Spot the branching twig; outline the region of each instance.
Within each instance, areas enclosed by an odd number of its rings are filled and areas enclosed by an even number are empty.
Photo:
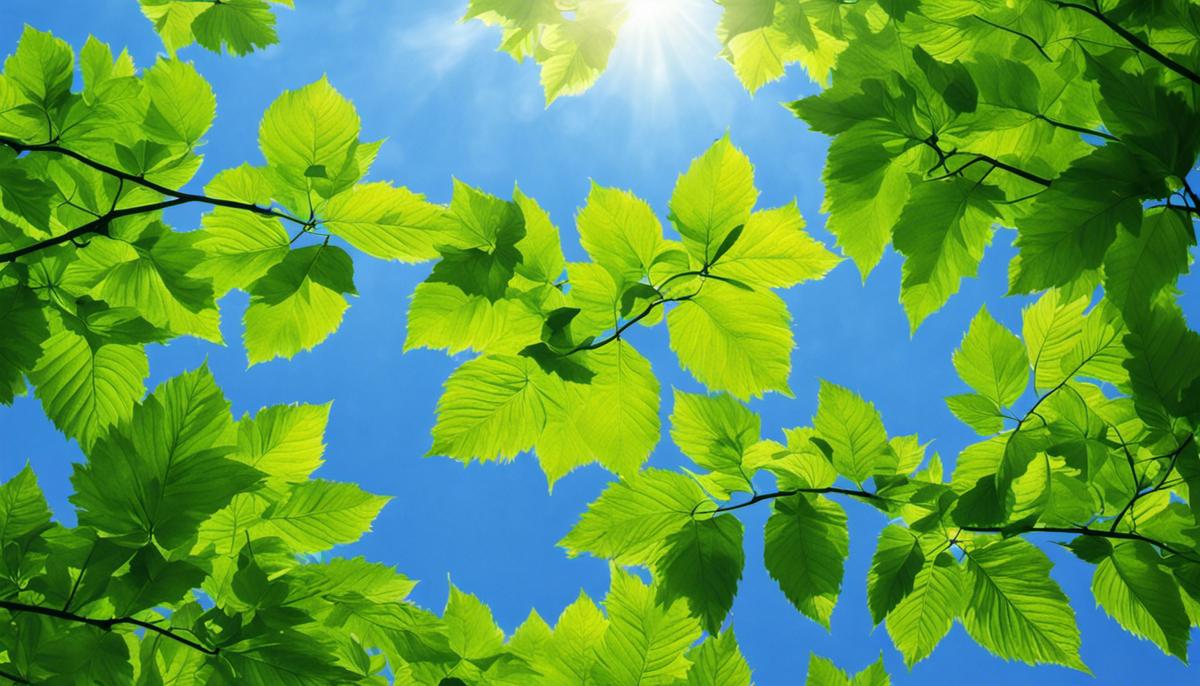
[[[0,601],[0,608],[13,613],[25,613],[41,615],[65,621],[88,625],[109,632],[119,625],[127,625],[134,626],[153,632],[210,656],[220,654],[220,648],[212,648],[186,638],[153,623],[126,616],[107,619],[90,618],[58,609],[7,601]]]

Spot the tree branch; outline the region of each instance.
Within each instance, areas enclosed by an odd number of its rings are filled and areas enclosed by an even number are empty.
[[[143,176],[131,174],[91,159],[79,153],[55,144],[27,144],[5,137],[0,137],[0,143],[19,153],[49,153],[62,155],[75,160],[91,168],[124,181],[136,184],[166,196],[187,202],[195,202],[241,210],[285,220],[303,226],[310,226],[311,223],[286,213],[249,203],[210,197],[205,195],[186,193],[150,181]]]
[[[1055,120],[1042,114],[1037,114],[1036,118],[1052,126],[1082,134],[1097,137],[1112,142],[1120,142],[1118,137],[1106,132],[1087,128]]]
[[[937,179],[943,179],[959,175],[967,168],[978,162],[989,164],[993,169],[1000,169],[1036,184],[1046,187],[1051,186],[1052,180],[1048,179],[1001,161],[988,155],[954,150],[947,152],[940,147],[938,138],[936,134],[932,134],[921,142],[931,148],[938,155],[939,161],[930,171],[943,168],[947,173]],[[974,158],[954,170],[949,169],[948,162],[952,158],[964,155]]]
[[[153,204],[115,210],[92,221],[58,236],[53,237],[7,253],[0,254],[0,264],[12,262],[21,257],[58,245],[69,242],[73,242],[80,237],[92,234],[108,235],[112,221],[123,217],[136,215],[160,210],[194,201],[184,198],[178,198]]]
[[[837,494],[869,500],[886,501],[886,498],[875,493],[859,489],[847,489],[833,486],[822,488],[805,488],[786,490],[756,495],[744,502],[717,508],[713,510],[700,513],[701,514],[713,514],[738,510],[751,506],[764,501],[787,497],[804,493],[809,494]]]
[[[689,300],[696,294],[676,298],[660,298],[652,302],[639,314],[623,323],[610,335],[604,338],[585,345],[578,345],[566,354],[570,355],[578,352],[598,349],[620,339],[621,335],[628,329],[652,313],[655,308],[673,302],[680,302]]]
[[[183,637],[169,630],[148,622],[131,617],[116,617],[108,619],[99,619],[86,617],[58,609],[0,600],[0,608],[13,613],[23,613],[36,614],[71,622],[88,625],[110,633],[117,625],[131,625],[153,632],[210,656],[218,655],[221,648],[211,648]]]
[[[1098,9],[1074,2],[1066,2],[1059,0],[1051,0],[1058,7],[1078,10],[1086,13],[1100,21],[1131,45],[1153,58],[1164,66],[1200,86],[1200,75],[1157,50],[1147,42],[1115,22]]]

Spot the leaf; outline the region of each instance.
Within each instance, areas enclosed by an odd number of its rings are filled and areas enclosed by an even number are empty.
[[[818,410],[814,420],[814,426],[820,438],[829,444],[832,449],[832,461],[837,471],[859,484],[876,474],[894,474],[897,466],[897,457],[889,447],[887,435],[881,418],[875,407],[848,389],[822,380],[820,392]]]
[[[292,483],[304,481],[321,465],[324,448],[323,437],[328,420],[330,404],[322,405],[281,405],[262,409],[252,418],[246,416],[238,424],[237,451],[233,457],[265,474],[269,481]]]
[[[963,615],[963,624],[969,634],[982,646],[1002,658],[1019,660],[1028,664],[1049,663],[1058,664],[1088,672],[1079,655],[1080,639],[1073,612],[1060,588],[1048,575],[1052,564],[1040,550],[1022,539],[1011,538],[993,541],[971,549],[966,558],[966,570],[973,589]]]
[[[709,470],[747,477],[742,470],[743,457],[748,449],[759,441],[760,418],[744,405],[727,394],[713,396],[687,393],[675,390],[675,410],[671,417],[671,436],[680,450],[697,464]]]
[[[79,523],[141,546],[153,539],[168,551],[189,541],[204,520],[226,505],[235,494],[245,491],[257,482],[261,474],[249,467],[224,457],[232,450],[233,427],[228,404],[206,367],[167,381],[134,410],[128,423],[106,435],[91,449],[89,462],[75,466],[71,479],[76,491],[70,501],[77,506]]]
[[[31,467],[27,463],[17,474],[0,485],[0,549],[6,549],[10,543],[29,535],[39,533],[50,526],[51,512]]]
[[[145,393],[144,383],[149,374],[148,362],[142,347],[134,345],[93,343],[78,333],[58,323],[51,322],[51,336],[43,343],[40,360],[29,375],[46,414],[63,433],[78,440],[83,448],[88,448],[110,427],[130,417],[134,403]]]
[[[277,357],[291,358],[299,352],[311,349],[324,340],[340,326],[343,315],[348,306],[344,294],[356,294],[353,279],[353,264],[348,254],[334,246],[320,245],[291,250],[286,257],[250,286],[250,304],[244,315],[244,340],[251,365],[269,361]]]
[[[580,464],[597,461],[612,472],[624,477],[633,476],[650,456],[659,438],[659,383],[648,361],[627,342],[618,340],[608,345],[581,355],[581,359],[595,375],[588,383],[567,384],[568,391],[577,391],[560,408],[551,413],[536,446],[539,460],[551,483]]]
[[[609,628],[597,653],[597,662],[593,673],[598,683],[668,685],[686,677],[689,664],[682,654],[702,634],[699,624],[689,616],[683,603],[673,603],[666,607],[656,604],[653,590],[631,575],[614,568],[612,572],[612,586],[604,602],[609,618]]]
[[[867,600],[873,621],[877,625],[901,602],[914,590],[916,578],[926,564],[919,538],[909,530],[896,525],[889,525],[881,533],[867,578]]]
[[[496,655],[502,651],[504,639],[503,632],[496,626],[490,610],[473,594],[464,593],[451,583],[450,594],[444,617],[450,641],[450,647],[459,656],[470,659],[484,658]]]
[[[438,404],[437,421],[433,430],[433,443],[429,455],[443,455],[464,461],[512,460],[517,454],[532,448],[546,421],[550,408],[558,405],[562,389],[561,383],[549,376],[530,358],[510,356],[486,356],[463,364],[447,380],[445,390]]]
[[[385,183],[368,183],[358,185],[332,198],[323,211],[323,224],[331,233],[344,239],[356,248],[376,258],[411,263],[425,261],[439,256],[439,248],[445,240],[444,209],[426,201],[423,196]]]
[[[325,77],[298,90],[285,92],[275,100],[265,113],[259,129],[259,145],[267,162],[295,188],[307,190],[312,183],[303,176],[311,167],[322,166],[329,170],[341,170],[353,154],[360,129],[360,120],[352,104],[337,92]],[[257,4],[261,0],[240,0],[237,5],[230,6],[230,16],[237,16],[244,12],[246,3]],[[218,10],[230,4],[224,3],[207,11]]]
[[[190,149],[199,143],[200,139],[213,123],[216,111],[216,101],[210,85],[200,75],[192,64],[160,58],[143,76],[143,82],[150,101],[144,124],[147,133],[165,143],[182,143]]]
[[[1077,160],[1053,182],[1052,186],[1034,200],[1026,216],[1018,222],[1018,236],[1016,243],[1020,253],[1010,273],[1010,292],[1026,293],[1051,287],[1067,285],[1088,270],[1100,267],[1106,252],[1117,236],[1118,226],[1135,235],[1141,228],[1143,211],[1140,198],[1153,193],[1139,164],[1124,147],[1106,145]]]
[[[804,220],[794,202],[783,207],[752,213],[746,222],[742,231],[728,251],[715,260],[710,273],[761,288],[787,288],[806,281],[822,279],[841,261],[821,244],[804,231]]]
[[[24,376],[32,371],[42,355],[42,343],[50,334],[41,306],[32,290],[19,286],[11,286],[6,288],[0,288],[0,325],[6,333],[0,340],[0,404],[10,405],[16,397],[25,393]]]
[[[903,654],[906,666],[911,667],[928,656],[949,631],[953,622],[959,615],[967,597],[964,576],[960,566],[948,552],[926,555],[924,563],[914,578],[911,592],[904,596],[887,615],[886,628],[897,649]]]
[[[711,686],[717,684],[724,686],[751,686],[751,671],[738,646],[732,628],[717,635],[711,634],[698,646],[690,651],[688,656],[692,663],[687,676],[687,686]]]
[[[1000,409],[993,400],[978,394],[970,393],[950,396],[946,398],[947,406],[956,417],[976,431],[979,435],[988,436],[1002,432],[1004,417]]]
[[[678,355],[681,365],[712,390],[728,392],[740,399],[745,400],[771,390],[789,394],[790,355],[793,345],[789,314],[783,301],[770,292],[748,292],[727,284],[710,280],[705,283],[698,293],[672,310],[667,317],[671,349]]]
[[[826,192],[822,209],[829,214],[828,228],[837,238],[837,244],[856,264],[864,279],[877,265],[892,237],[892,229],[900,218],[911,191],[909,172],[921,164],[921,151],[908,139],[881,123],[870,123],[859,126],[835,138],[830,147],[823,176]]]
[[[796,608],[828,629],[829,620],[839,595],[849,544],[845,513],[839,505],[825,498],[801,495],[774,501],[773,512],[766,525],[764,560],[768,572]]]
[[[233,54],[243,55],[278,42],[278,37],[274,28],[275,18],[265,0],[223,0],[220,4],[213,5],[197,15],[191,25],[197,43],[208,49],[220,53],[223,47]]]
[[[958,289],[962,277],[975,277],[980,262],[993,234],[993,223],[999,213],[996,204],[1004,199],[999,189],[957,176],[943,183],[923,183],[915,188],[892,233],[896,249],[905,256],[901,294],[901,299],[910,322],[910,329],[914,332],[929,315],[941,308]]]
[[[649,275],[651,266],[660,250],[663,240],[661,224],[649,205],[629,192],[601,186],[593,182],[586,204],[579,212],[576,219],[582,245],[595,262],[609,271],[618,285],[637,282]]]
[[[701,156],[695,159],[687,171],[679,177],[670,200],[671,219],[682,236],[685,247],[696,260],[707,266],[711,264],[713,255],[729,233],[748,222],[759,192],[754,187],[753,169],[746,155],[733,146],[727,135],[720,139]]]
[[[262,535],[277,536],[290,548],[301,554],[321,552],[336,546],[355,542],[370,530],[371,524],[390,498],[367,493],[355,484],[333,482],[322,480],[311,480],[298,484],[292,488],[287,498],[269,508],[263,514]]]
[[[560,683],[587,683],[597,659],[597,651],[603,642],[609,623],[590,598],[582,590],[576,600],[561,613],[554,628],[553,635],[547,648],[545,661],[534,663],[548,678],[555,679]]]
[[[1145,314],[1129,321],[1130,333],[1123,338],[1130,357],[1124,361],[1138,415],[1152,428],[1166,429],[1172,425],[1171,417],[1200,415],[1195,399],[1186,395],[1195,392],[1195,379],[1200,378],[1200,335],[1189,329],[1177,304],[1157,306]]]
[[[743,526],[734,515],[720,515],[709,519],[692,521],[666,539],[665,552],[656,565],[659,603],[668,604],[680,598],[686,599],[692,616],[700,619],[704,629],[712,635],[717,635],[732,606],[744,565]]]
[[[683,529],[691,520],[693,510],[709,501],[696,483],[685,475],[665,470],[647,469],[630,478],[611,483],[596,501],[590,504],[576,525],[559,543],[572,557],[586,552],[598,557],[610,559],[618,564],[651,566],[662,556],[669,536]]]
[[[1190,218],[1183,211],[1161,208],[1147,211],[1140,230],[1136,235],[1122,230],[1105,256],[1104,266],[1105,278],[1105,297],[1123,310],[1140,310],[1148,308],[1156,295],[1164,289],[1175,284],[1179,276],[1187,272],[1189,265],[1188,248],[1195,244]]]
[[[1109,554],[1099,561],[1092,583],[1092,590],[1098,604],[1123,627],[1135,635],[1151,640],[1166,653],[1177,657],[1186,663],[1190,624],[1182,603],[1177,585],[1169,573],[1163,569],[1160,557],[1148,544],[1138,541],[1122,541],[1114,544]]]
[[[546,27],[542,35],[538,60],[542,65],[540,81],[544,89],[547,107],[560,96],[578,94],[589,88],[606,68],[609,56],[616,42],[616,34],[620,21],[620,8],[604,3],[591,3],[578,8],[573,18]]]
[[[1022,332],[1029,360],[1034,372],[1035,389],[1049,389],[1059,384],[1065,377],[1063,373],[1064,360],[1068,357],[1083,332],[1084,324],[1084,315],[1089,299],[1082,297],[1067,301],[1065,295],[1056,290],[1050,290],[1035,303],[1023,309],[1023,327]]]
[[[45,111],[60,105],[69,94],[74,74],[74,53],[67,43],[47,32],[42,32],[26,25],[15,50],[4,63],[4,74],[22,93],[27,98]]]
[[[1028,385],[1029,363],[1024,347],[1019,339],[1007,329],[992,318],[986,307],[982,307],[973,320],[960,346],[953,355],[953,363],[961,379],[980,394],[1000,407],[1009,407],[1019,399]]]
[[[204,259],[196,267],[194,274],[199,277],[212,279],[214,296],[221,297],[233,289],[246,289],[289,256],[289,237],[278,220],[238,210],[218,207],[202,218],[202,228],[197,234],[195,247],[204,253]]]

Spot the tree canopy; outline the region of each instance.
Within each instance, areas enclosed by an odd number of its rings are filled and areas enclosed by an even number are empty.
[[[890,246],[904,257],[899,299],[913,331],[951,300],[1001,230],[1018,248],[1007,289],[1028,302],[1015,332],[981,308],[948,360],[962,381],[945,403],[979,440],[945,462],[921,436],[891,434],[872,400],[831,380],[821,381],[815,415],[790,427],[765,427],[747,402],[773,393],[790,395],[794,319],[779,292],[824,278],[843,259],[807,232],[798,206],[760,207],[753,163],[727,133],[680,171],[666,207],[657,209],[629,191],[593,183],[574,220],[586,261],[571,262],[549,213],[517,187],[504,199],[455,179],[446,206],[390,182],[364,181],[382,142],[362,140],[358,112],[326,79],[280,94],[259,124],[260,159],[214,173],[194,192],[218,96],[193,65],[175,55],[190,44],[239,56],[276,42],[275,12],[291,0],[139,0],[168,53],[147,67],[93,37],[77,50],[51,33],[27,26],[0,78],[0,404],[30,392],[83,456],[71,475],[73,527],[55,519],[29,466],[0,485],[0,676],[19,684],[581,684],[748,685],[752,678],[728,617],[746,566],[745,536],[762,536],[764,569],[798,612],[827,628],[842,591],[851,535],[843,502],[860,501],[881,513],[875,552],[865,581],[869,612],[910,667],[928,657],[955,623],[997,658],[1088,670],[1074,613],[1040,545],[1061,542],[1090,570],[1092,598],[1121,628],[1185,662],[1192,628],[1200,625],[1200,336],[1185,320],[1177,281],[1190,270],[1200,198],[1195,191],[1200,132],[1200,5],[1193,1],[725,0],[717,35],[735,74],[751,93],[799,63],[822,91],[787,105],[811,130],[831,137],[824,173],[826,225],[865,280]],[[603,599],[582,594],[550,624],[535,612],[508,636],[481,599],[452,585],[440,614],[407,599],[415,583],[385,564],[323,554],[364,537],[389,498],[311,475],[321,465],[329,405],[278,405],[238,419],[205,365],[148,389],[147,346],[187,336],[221,344],[221,298],[234,289],[248,294],[243,343],[249,365],[295,356],[332,336],[355,295],[355,259],[433,264],[409,301],[405,346],[465,354],[439,399],[428,454],[470,463],[536,457],[550,485],[584,464],[599,463],[615,477],[559,542],[565,553],[608,560],[611,586]],[[603,73],[629,7],[624,0],[471,0],[465,16],[500,28],[504,52],[539,63],[547,102],[586,91]],[[672,356],[706,391],[673,391],[666,427],[660,378],[625,332],[664,325]],[[882,659],[854,675],[812,655],[809,685],[887,685]],[[675,470],[645,467],[665,433],[692,466]],[[169,226],[163,211],[186,205],[204,209],[197,230]],[[751,507],[770,511],[763,531],[749,532],[741,517]]]

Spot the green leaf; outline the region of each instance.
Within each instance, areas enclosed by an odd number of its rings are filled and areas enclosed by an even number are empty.
[[[360,121],[353,105],[336,91],[325,77],[295,91],[286,91],[272,103],[264,115],[259,131],[259,145],[268,163],[296,189],[309,189],[311,182],[303,177],[308,168],[322,165],[327,169],[342,169],[353,155],[360,129]],[[229,5],[224,3],[208,10],[218,10]],[[239,0],[242,5],[246,2],[256,3],[260,0]],[[241,11],[235,6],[232,11],[236,13]]]
[[[439,248],[445,240],[444,209],[428,202],[421,195],[380,182],[359,185],[332,198],[322,212],[323,224],[331,233],[344,239],[356,248],[376,258],[411,263],[425,261],[439,256]]]
[[[278,536],[290,549],[303,554],[321,552],[336,546],[355,542],[370,530],[371,524],[390,498],[367,493],[354,484],[311,479],[292,487],[287,498],[270,507],[263,514],[262,535]]]
[[[591,599],[581,591],[577,599],[561,613],[554,628],[553,636],[547,648],[545,661],[535,663],[536,667],[549,678],[564,684],[587,683],[597,659],[597,652],[603,642],[609,623]]]
[[[278,37],[274,28],[275,18],[265,0],[222,0],[197,15],[191,25],[197,43],[208,49],[220,53],[224,47],[232,54],[243,55],[278,42]]]
[[[559,232],[552,222],[547,212],[533,199],[525,195],[517,188],[514,192],[514,200],[520,209],[524,220],[525,235],[516,246],[522,257],[521,262],[516,268],[517,274],[533,281],[552,286],[557,283],[566,268]]]
[[[805,682],[806,686],[850,686],[850,677],[845,671],[838,668],[833,661],[810,653],[807,677]]]
[[[746,400],[772,390],[790,395],[788,380],[793,340],[787,308],[780,298],[769,292],[746,291],[725,283],[710,280],[705,282],[699,292],[673,309],[667,317],[671,349],[678,355],[681,365],[712,390],[728,392],[740,399]]]
[[[747,477],[742,470],[743,458],[748,449],[759,441],[760,418],[744,405],[727,394],[711,395],[692,394],[676,390],[674,411],[671,417],[671,436],[680,450],[697,464],[709,470]]]
[[[74,74],[74,55],[70,46],[64,41],[47,32],[42,32],[26,25],[15,50],[4,63],[4,77],[17,87],[23,95],[44,111],[48,111],[63,103],[69,94]]]
[[[598,557],[610,559],[618,564],[651,566],[663,555],[669,536],[682,530],[692,519],[692,512],[709,501],[695,481],[680,473],[649,468],[631,478],[611,483],[596,501],[590,504],[576,525],[559,543],[572,557],[586,552]]]
[[[40,303],[32,290],[19,286],[11,286],[6,288],[0,288],[0,328],[7,332],[0,340],[0,404],[10,405],[16,397],[25,393],[24,376],[34,369],[42,355],[42,342],[48,338],[49,330]]]
[[[195,247],[204,252],[204,258],[196,267],[193,273],[197,276],[212,279],[214,296],[221,297],[233,289],[247,289],[288,256],[290,238],[278,219],[227,208],[218,207],[202,218],[202,229],[198,232]]]
[[[712,635],[717,635],[732,606],[744,565],[743,526],[735,516],[726,514],[703,520],[694,520],[667,538],[664,554],[655,566],[657,577],[659,602],[667,604],[681,598],[686,599],[691,615],[700,619],[705,630]]]
[[[356,294],[353,279],[353,264],[349,255],[336,246],[320,245],[291,250],[285,258],[249,287],[251,299],[244,317],[244,340],[251,365],[269,361],[277,357],[290,358],[302,351],[311,349],[324,340],[338,328],[348,304],[344,294]]]
[[[839,505],[825,498],[800,495],[774,501],[773,512],[766,525],[764,560],[768,572],[796,608],[828,629],[829,620],[839,595],[849,544],[845,513]]]
[[[936,646],[949,631],[955,618],[959,616],[966,597],[965,579],[960,566],[948,552],[926,555],[924,563],[914,578],[912,589],[887,615],[886,624],[888,633],[896,647],[904,656],[905,663],[909,668],[929,656]]]
[[[1005,327],[994,320],[985,306],[977,313],[953,358],[954,367],[962,380],[982,396],[990,400],[1000,407],[1009,407],[1019,399],[1027,387],[1029,378],[1029,361],[1021,341]]]
[[[152,539],[168,550],[188,542],[203,521],[226,505],[234,495],[247,490],[261,478],[257,470],[224,457],[233,450],[234,430],[227,403],[206,367],[167,381],[134,410],[129,422],[105,436],[91,449],[89,463],[75,466],[71,479],[76,491],[70,501],[76,505],[80,524],[139,545]]]
[[[40,360],[29,375],[46,414],[59,429],[87,449],[110,427],[130,417],[134,404],[145,392],[145,380],[149,374],[147,358],[141,346],[92,342],[79,333],[56,322],[51,322],[51,336],[43,343]]]
[[[1123,627],[1135,635],[1151,640],[1166,653],[1177,657],[1186,663],[1190,624],[1181,599],[1179,589],[1171,575],[1163,569],[1161,558],[1148,544],[1140,541],[1120,541],[1111,546],[1111,553],[1099,562],[1092,583],[1092,590],[1098,604]]]
[[[496,655],[503,649],[504,634],[495,624],[491,611],[474,594],[464,593],[451,583],[450,595],[444,616],[451,649],[459,656],[470,659],[486,658]]]
[[[559,405],[563,391],[561,381],[548,375],[531,358],[511,356],[487,356],[464,363],[447,380],[445,390],[438,404],[437,421],[433,430],[433,443],[429,455],[443,455],[464,461],[511,460],[518,454],[533,447],[551,409]]]
[[[718,635],[712,633],[698,646],[690,651],[688,656],[692,663],[687,676],[687,686],[711,686],[717,684],[724,686],[751,686],[751,671],[738,646],[732,628]]]
[[[1064,380],[1063,363],[1075,346],[1084,329],[1084,313],[1090,300],[1086,296],[1069,300],[1057,290],[1050,290],[1035,303],[1023,309],[1023,327],[1022,332],[1029,360],[1034,372],[1035,389],[1043,390],[1052,388]]]
[[[820,389],[818,411],[813,421],[817,433],[832,449],[832,460],[837,472],[860,484],[875,474],[894,474],[898,463],[897,455],[891,450],[882,420],[873,404],[865,401],[851,390],[822,380]]]
[[[192,64],[160,58],[154,65],[144,73],[143,82],[150,101],[143,127],[149,135],[165,143],[182,143],[190,149],[196,145],[212,124],[216,114],[216,101],[210,85],[200,75]]]
[[[546,27],[542,34],[538,59],[542,66],[540,79],[545,93],[547,107],[560,96],[578,94],[590,87],[599,77],[607,66],[609,56],[616,42],[616,33],[621,20],[620,6],[609,3],[588,3],[577,8],[573,18]]]
[[[595,262],[610,272],[618,285],[638,282],[648,275],[663,242],[662,226],[649,205],[629,192],[601,186],[593,182],[586,204],[579,212],[576,219],[581,243]]]
[[[191,335],[217,343],[222,341],[212,285],[192,274],[205,256],[196,246],[198,235],[175,232],[158,222],[152,222],[135,236],[113,239],[101,236],[93,237],[86,247],[76,252],[77,259],[70,263],[63,278],[67,284],[115,307],[130,307],[150,323],[180,335]]]
[[[804,220],[794,202],[783,207],[752,213],[746,222],[743,229],[727,252],[715,260],[710,272],[714,275],[763,288],[787,288],[806,281],[822,279],[841,261],[804,231]]]
[[[537,454],[543,469],[551,483],[572,469],[588,462],[597,461],[612,472],[624,477],[633,476],[650,456],[659,438],[659,383],[648,361],[627,342],[619,340],[581,355],[581,360],[594,375],[588,383],[567,383],[567,401],[549,416],[545,429],[537,441]]]
[[[1086,672],[1087,668],[1079,657],[1080,639],[1073,612],[1060,588],[1049,576],[1052,564],[1040,550],[1022,539],[1012,538],[992,541],[970,549],[966,559],[967,574],[972,586],[971,596],[963,615],[963,624],[969,634],[986,649],[1000,657],[1032,664],[1047,663],[1059,664]]]
[[[670,200],[671,219],[682,236],[685,247],[695,259],[705,265],[709,265],[718,247],[736,227],[743,226],[749,221],[758,193],[754,185],[753,168],[745,154],[733,146],[728,136],[724,136],[693,162],[686,173],[680,175]]]
[[[612,572],[612,586],[604,602],[609,618],[609,628],[597,653],[597,662],[593,673],[597,683],[667,685],[685,678],[690,665],[682,653],[701,636],[701,626],[690,617],[683,603],[673,603],[665,607],[656,603],[654,591],[632,575],[615,568]]]
[[[129,571],[113,580],[115,585],[110,590],[117,615],[128,616],[163,603],[175,603],[192,589],[200,586],[206,574],[205,570],[185,560],[167,561],[154,546],[142,547],[133,557],[129,564]]]
[[[985,436],[993,435],[1002,432],[1004,418],[999,407],[991,399],[978,394],[971,393],[950,396],[946,398],[947,405],[955,417],[969,426],[979,434]]]
[[[469,349],[484,352],[504,354],[515,354],[540,341],[543,319],[522,300],[508,299],[490,300],[484,295],[467,293],[461,287],[447,283],[427,282],[418,285],[412,296],[408,316],[408,330],[405,342],[405,351],[420,348],[444,349],[453,354]]]
[[[826,189],[823,210],[829,214],[827,227],[837,238],[837,244],[856,264],[864,279],[877,265],[892,237],[892,231],[906,205],[912,185],[908,174],[921,164],[922,152],[911,140],[878,123],[867,123],[859,126],[835,138],[830,147],[823,176]]]
[[[294,483],[304,481],[321,465],[324,448],[323,437],[329,416],[330,404],[322,405],[282,405],[262,409],[252,418],[246,416],[238,424],[237,452],[232,456],[265,474],[269,480],[278,483]]]
[[[1123,364],[1128,371],[1137,413],[1149,426],[1160,429],[1167,429],[1172,426],[1172,417],[1190,416],[1197,420],[1200,412],[1195,399],[1187,394],[1195,392],[1195,380],[1200,377],[1200,335],[1189,329],[1177,305],[1157,305],[1147,313],[1128,321],[1130,332],[1123,340],[1130,356]]]
[[[1106,145],[1077,160],[1033,201],[1027,215],[1018,222],[1017,246],[1020,253],[1011,270],[1010,292],[1023,293],[1070,284],[1087,270],[1101,267],[1106,252],[1117,236],[1118,226],[1133,234],[1139,233],[1143,214],[1141,198],[1154,193],[1136,159],[1122,146]]]
[[[911,530],[895,525],[889,525],[881,533],[867,578],[867,600],[873,621],[877,625],[901,602],[913,591],[917,576],[925,565],[925,560],[919,539]]]
[[[1191,218],[1182,211],[1156,207],[1146,213],[1140,231],[1135,235],[1122,230],[1106,254],[1104,264],[1105,297],[1123,310],[1140,310],[1148,308],[1159,292],[1175,284],[1179,276],[1187,272],[1189,265],[1189,248],[1195,244]]]
[[[6,549],[9,543],[29,535],[39,533],[50,526],[51,512],[31,467],[27,463],[17,474],[0,485],[0,549]]]
[[[990,244],[995,219],[999,214],[996,204],[1005,198],[998,188],[957,177],[942,183],[926,183],[916,186],[894,229],[893,238],[896,249],[905,256],[901,294],[901,299],[910,322],[910,328],[914,333],[924,319],[941,308],[958,289],[962,277],[975,277],[985,249]]]

